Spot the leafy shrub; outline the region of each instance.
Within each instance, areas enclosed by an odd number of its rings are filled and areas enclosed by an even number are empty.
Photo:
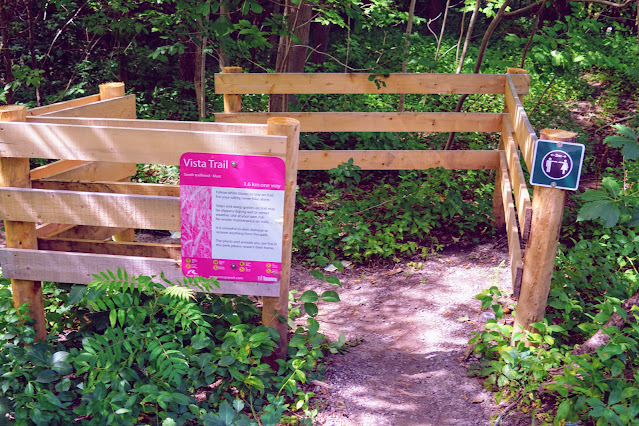
[[[308,318],[306,327],[296,327],[289,343],[289,358],[270,365],[263,360],[273,353],[279,337],[276,331],[259,324],[260,311],[248,297],[229,297],[205,293],[195,294],[190,286],[209,291],[215,289],[216,281],[199,279],[176,284],[143,276],[130,278],[125,271],[99,274],[90,286],[74,286],[68,294],[68,316],[73,328],[34,345],[35,333],[26,316],[26,307],[14,308],[6,279],[0,289],[0,306],[4,308],[0,320],[2,347],[0,354],[0,409],[18,424],[123,424],[146,423],[223,425],[248,424],[276,425],[289,412],[300,411],[313,414],[309,403],[313,393],[304,391],[302,384],[320,374],[323,349],[336,350],[342,343],[327,344],[314,317],[317,313],[316,303],[320,297],[313,291],[302,294],[299,301],[312,316]],[[323,301],[339,301],[336,293],[329,290],[320,296]]]

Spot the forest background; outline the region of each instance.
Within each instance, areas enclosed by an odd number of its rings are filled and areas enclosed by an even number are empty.
[[[373,78],[392,72],[504,73],[507,67],[522,67],[532,75],[531,92],[523,99],[533,127],[573,130],[587,147],[582,186],[568,201],[546,319],[537,326],[539,334],[514,334],[506,312],[515,306],[496,288],[478,297],[496,315],[472,341],[481,358],[473,373],[486,378],[486,386],[521,409],[547,422],[581,421],[600,424],[629,424],[639,413],[637,362],[639,329],[636,320],[639,201],[636,183],[639,177],[636,104],[639,97],[639,1],[576,0],[542,1],[514,0],[362,1],[148,0],[126,1],[116,0],[0,0],[1,53],[3,66],[0,101],[34,107],[93,93],[100,82],[124,81],[128,92],[136,94],[139,119],[210,120],[214,112],[223,110],[221,97],[214,95],[213,74],[225,66],[239,66],[250,72],[365,72]],[[349,162],[328,172],[301,172],[294,242],[296,260],[314,268],[340,259],[369,264],[424,259],[451,245],[494,237],[491,219],[493,180],[488,171],[365,172]],[[172,394],[144,414],[179,421],[210,421],[229,412],[238,418],[250,407],[252,420],[278,419],[295,410],[312,413],[309,393],[291,383],[303,382],[301,371],[316,371],[315,360],[302,369],[299,362],[320,356],[301,353],[301,347],[320,348],[312,307],[318,295],[298,297],[311,317],[303,339],[293,340],[296,357],[277,373],[252,371],[246,354],[214,358],[217,367],[201,383],[217,374],[245,392],[240,397],[217,390],[206,406],[198,405],[182,382],[175,391],[171,376],[151,390],[124,386],[125,393],[137,388],[140,401],[150,401],[162,392]],[[78,378],[87,373],[83,358],[69,350],[42,349],[42,364],[34,363],[32,353],[18,354],[17,333],[5,333],[4,339],[14,347],[13,358],[3,360],[6,376],[20,385],[2,384],[3,402],[13,419],[30,419],[36,406],[41,425],[64,416],[67,411],[87,419],[122,421],[128,416],[138,419],[137,402],[117,401],[117,385],[101,376],[90,379],[93,405],[76,405],[64,372],[73,365]],[[497,112],[504,108],[497,96],[417,95],[371,95],[275,97],[244,95],[244,110],[452,111]],[[499,136],[473,133],[450,135],[343,133],[302,135],[302,149],[496,149]],[[73,320],[67,306],[82,303],[87,311],[100,312],[86,294],[50,290],[51,341]],[[140,164],[136,179],[147,182],[175,182],[176,169]],[[261,350],[268,351],[268,332],[255,328]],[[270,385],[293,400],[266,398]],[[250,305],[220,299],[217,303],[229,310]],[[15,328],[16,317],[3,317],[4,330]],[[110,401],[110,407],[99,406],[98,400]],[[109,320],[114,331],[122,323]]]

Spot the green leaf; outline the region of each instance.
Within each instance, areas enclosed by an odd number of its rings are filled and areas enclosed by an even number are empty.
[[[325,276],[324,273],[319,270],[311,270],[310,272],[313,277],[319,280],[323,281],[325,280]]]
[[[298,301],[302,303],[316,302],[319,298],[318,294],[316,292],[311,290],[306,290],[300,297]]]
[[[603,200],[585,203],[584,204],[579,211],[577,219],[579,221],[601,219],[604,225],[604,227],[609,228],[615,225],[619,220],[620,214],[620,210],[615,201],[610,199],[606,200]]]
[[[71,289],[68,296],[67,305],[72,306],[80,302],[88,290],[86,285],[74,285]]]
[[[322,293],[321,298],[323,301],[330,302],[339,302],[340,300],[338,293],[334,291],[324,291],[326,292]]]
[[[297,334],[293,336],[289,342],[289,346],[294,347],[300,348],[304,346],[306,342],[306,340],[304,336],[299,334]]]
[[[229,404],[228,400],[225,400],[221,403],[220,408],[219,415],[224,425],[231,426],[233,425],[233,421],[235,417],[236,413],[231,404]]]
[[[557,410],[556,420],[561,420],[566,419],[570,412],[571,404],[570,405],[570,400],[564,400],[559,406]]]
[[[304,306],[304,308],[307,314],[312,317],[316,316],[318,313],[318,308],[316,304],[312,303],[305,303]]]
[[[341,283],[339,279],[335,276],[328,276],[327,278],[326,276],[326,281],[331,284],[334,285],[341,287]]]
[[[612,197],[613,198],[617,198],[621,190],[621,186],[619,182],[615,179],[611,177],[604,177],[602,180],[603,187],[609,192]]]
[[[227,355],[223,357],[222,357],[218,363],[219,366],[226,367],[232,365],[236,360],[237,359],[233,356],[231,355]]]
[[[49,383],[53,382],[59,378],[60,376],[57,372],[51,369],[50,369],[40,372],[37,377],[35,381],[41,383]]]

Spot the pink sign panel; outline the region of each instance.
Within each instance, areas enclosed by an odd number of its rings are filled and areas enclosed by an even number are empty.
[[[180,183],[182,272],[186,277],[215,277],[221,281],[236,281],[270,283],[278,282],[281,274],[285,173],[285,164],[282,159],[274,157],[200,153],[184,153],[180,161]]]

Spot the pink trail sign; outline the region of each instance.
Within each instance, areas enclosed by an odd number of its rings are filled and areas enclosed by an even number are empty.
[[[180,160],[180,184],[182,273],[188,277],[214,277],[221,281],[234,281],[268,283],[279,282],[281,272],[285,177],[285,162],[280,158],[275,157],[198,153],[184,153]]]

